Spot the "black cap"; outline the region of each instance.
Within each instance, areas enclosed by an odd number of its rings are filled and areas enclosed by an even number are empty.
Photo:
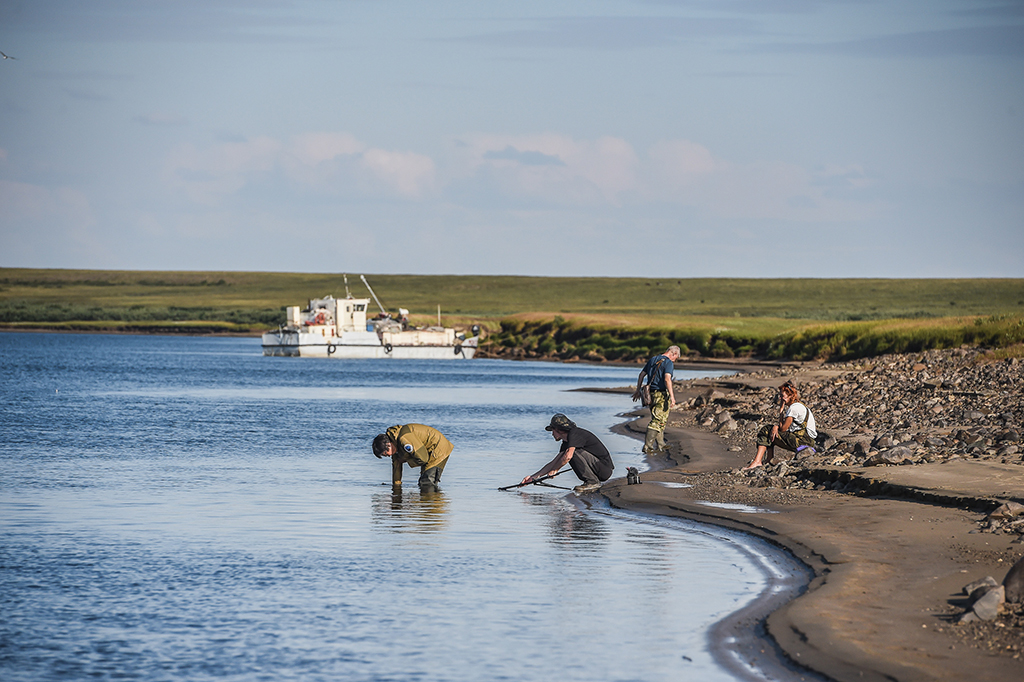
[[[556,413],[551,419],[549,425],[544,429],[548,431],[552,431],[556,429],[567,433],[570,429],[576,428],[576,424],[570,420],[567,416],[561,413]]]

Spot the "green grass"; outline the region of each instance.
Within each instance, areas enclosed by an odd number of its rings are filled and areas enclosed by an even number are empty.
[[[703,355],[846,358],[899,350],[969,344],[997,347],[1019,342],[1019,322],[1024,314],[1024,279],[949,279],[937,280],[813,279],[555,278],[498,276],[430,276],[375,274],[367,278],[388,309],[408,308],[415,323],[434,321],[440,304],[445,324],[464,327],[477,322],[493,332],[492,347],[520,348],[536,357],[579,357],[630,360],[644,356],[669,339]],[[260,332],[284,321],[284,308],[324,295],[345,296],[345,285],[341,274],[55,270],[0,268],[0,326],[80,329]],[[354,296],[369,296],[357,275],[348,278]]]

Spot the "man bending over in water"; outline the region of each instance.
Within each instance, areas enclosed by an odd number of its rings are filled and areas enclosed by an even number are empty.
[[[420,467],[419,485],[422,492],[431,492],[437,490],[440,478],[453,447],[450,441],[439,431],[429,426],[414,424],[392,426],[386,432],[376,436],[372,444],[372,451],[377,458],[390,457],[392,461],[392,484],[399,487],[402,483],[402,465],[406,463],[411,467]]]

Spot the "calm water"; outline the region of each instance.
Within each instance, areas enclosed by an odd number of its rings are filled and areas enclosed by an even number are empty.
[[[623,477],[626,465],[642,465],[639,442],[607,431],[630,402],[623,396],[566,391],[575,387],[625,385],[635,382],[635,369],[492,361],[350,361],[261,357],[258,340],[82,335],[0,334],[0,679],[287,680],[735,680],[709,653],[707,629],[764,590],[775,560],[755,543],[689,526],[581,506],[563,491],[533,487],[527,493],[497,492],[548,461],[558,449],[543,426],[560,410],[605,439]],[[392,494],[389,464],[368,454],[371,437],[393,423],[434,424],[456,444],[438,495],[420,496],[415,471],[406,469],[407,490]]]

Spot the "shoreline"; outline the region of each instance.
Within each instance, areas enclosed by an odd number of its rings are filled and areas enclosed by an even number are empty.
[[[1024,468],[1016,459],[1008,464],[981,453],[905,466],[831,466],[807,463],[805,469],[864,481],[863,487],[814,485],[805,488],[779,483],[775,470],[746,475],[738,470],[754,456],[752,440],[741,444],[673,412],[666,433],[671,455],[653,459],[643,483],[689,483],[688,488],[653,485],[627,486],[622,478],[607,482],[601,491],[613,507],[649,514],[690,519],[758,537],[783,550],[809,568],[811,578],[805,591],[766,613],[751,614],[744,609],[715,625],[714,631],[744,631],[755,639],[758,628],[795,665],[835,680],[1024,680],[1021,648],[1004,649],[1024,640],[1024,631],[1011,614],[991,622],[957,624],[965,604],[962,586],[990,575],[999,581],[1024,551],[1017,535],[978,531],[988,512],[1002,501],[1024,497]],[[810,365],[754,371],[721,379],[677,382],[678,411],[696,413],[702,396],[717,391],[718,401],[740,411],[739,394],[793,380],[800,386],[814,385],[821,396],[841,380],[835,368]],[[625,413],[634,419],[616,425],[612,430],[641,437],[648,421],[646,409]],[[707,502],[751,506],[771,513],[707,506]],[[779,677],[768,656],[756,664],[770,666],[763,672]]]

